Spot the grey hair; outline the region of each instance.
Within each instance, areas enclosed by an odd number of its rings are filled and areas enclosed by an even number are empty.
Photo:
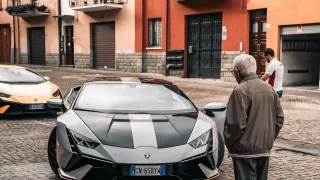
[[[257,69],[256,62],[255,58],[253,56],[246,54],[241,54],[234,59],[233,63],[233,67],[237,69],[241,75],[245,77],[252,74],[256,74]]]

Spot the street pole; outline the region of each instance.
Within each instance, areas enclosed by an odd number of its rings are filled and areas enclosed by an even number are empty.
[[[165,50],[166,54],[165,62],[166,60],[165,65],[166,65],[165,68],[165,76],[169,75],[168,74],[167,61],[168,54],[167,56],[168,51],[169,41],[169,5],[170,1],[168,0],[166,0],[166,46]]]
[[[13,24],[14,38],[14,42],[13,57],[13,64],[16,64],[16,35],[15,20],[15,16],[13,16]],[[15,4],[15,0],[13,0],[13,7]]]
[[[62,29],[62,22],[60,17],[59,17],[61,14],[61,0],[57,0],[58,4],[58,33],[59,39],[58,37],[59,41],[58,45],[59,51],[59,67],[61,67],[62,63],[62,56],[61,43],[62,31],[61,33]]]

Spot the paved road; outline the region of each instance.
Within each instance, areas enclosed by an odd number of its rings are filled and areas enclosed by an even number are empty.
[[[48,135],[55,124],[55,117],[28,116],[28,117],[13,119],[0,119],[0,180],[13,180],[17,179],[21,180],[28,179],[57,179],[51,171],[47,162],[46,147]],[[318,125],[320,118],[318,106],[310,103],[301,103],[287,100],[286,96],[283,100],[283,105],[285,110],[286,120],[285,126],[280,136],[292,140],[298,140],[315,144],[320,143],[320,130]],[[319,157],[275,149],[274,148],[271,160],[269,176],[269,179],[309,179],[311,180],[320,179],[320,159]],[[197,106],[201,107],[207,103],[215,101],[227,102],[228,98],[232,89],[224,88],[220,88],[216,86],[195,85],[191,82],[185,83],[178,83],[192,99]],[[69,88],[83,82],[93,75],[87,74],[71,73],[45,70],[47,71],[39,71],[40,74],[48,76],[62,88],[64,94]],[[221,169],[221,175],[217,180],[229,180],[233,179],[233,168],[230,160],[226,156]]]

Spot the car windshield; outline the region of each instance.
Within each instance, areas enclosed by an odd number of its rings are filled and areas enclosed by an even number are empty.
[[[149,84],[110,84],[102,83],[100,84],[89,84],[84,86],[75,105],[74,109],[77,110],[97,111],[101,112],[118,113],[157,113],[161,114],[170,113],[175,113],[196,112],[197,110],[189,99],[182,94],[178,93],[163,85]]]
[[[8,68],[0,67],[0,82],[3,83],[41,83],[46,81],[45,79],[33,72],[27,69],[21,68]]]

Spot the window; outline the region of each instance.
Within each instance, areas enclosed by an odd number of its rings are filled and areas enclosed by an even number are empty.
[[[263,23],[262,32],[266,32],[267,27],[267,23],[263,22],[265,23]]]
[[[149,19],[149,35],[148,40],[149,38],[149,47],[161,47],[162,45],[161,40],[162,42],[162,22],[160,18],[156,19]]]
[[[253,33],[257,33],[258,31],[258,22],[254,22],[252,26],[252,31]]]

